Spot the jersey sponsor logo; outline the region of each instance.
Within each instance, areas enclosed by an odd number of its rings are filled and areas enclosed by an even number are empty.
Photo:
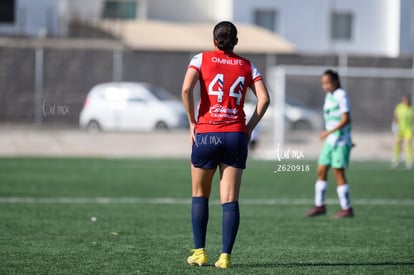
[[[224,118],[236,119],[238,118],[237,113],[238,115],[238,111],[237,108],[230,108],[223,106],[219,104],[215,104],[214,106],[210,107],[210,109],[209,111],[211,115],[211,117]]]
[[[244,64],[243,60],[239,59],[233,59],[221,58],[213,56],[212,58],[211,56],[211,62],[216,63],[228,65],[239,66],[243,66]]]

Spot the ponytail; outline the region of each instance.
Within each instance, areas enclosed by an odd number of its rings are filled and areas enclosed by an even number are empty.
[[[238,41],[237,34],[237,30],[236,26],[232,23],[228,21],[222,21],[215,26],[213,31],[213,35],[216,45],[220,50],[225,51],[232,51],[237,43]]]

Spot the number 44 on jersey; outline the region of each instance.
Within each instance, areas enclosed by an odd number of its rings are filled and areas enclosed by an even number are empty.
[[[209,85],[208,90],[208,94],[217,96],[217,102],[222,102],[224,93],[223,88],[224,90],[224,83],[225,79],[223,74],[218,73],[213,79]],[[244,88],[245,78],[246,77],[240,76],[233,83],[230,88],[229,92],[229,96],[233,97],[237,99],[236,104],[240,105],[243,95],[242,92]]]

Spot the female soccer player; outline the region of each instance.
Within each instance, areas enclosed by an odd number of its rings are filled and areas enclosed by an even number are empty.
[[[243,169],[245,169],[250,134],[264,114],[269,104],[269,95],[261,75],[251,62],[233,53],[234,46],[238,43],[237,30],[233,23],[225,21],[217,24],[213,31],[215,50],[198,54],[191,61],[184,78],[182,90],[182,99],[188,116],[192,146],[191,162],[192,186],[192,207],[191,211],[194,245],[193,255],[187,258],[188,265],[205,265],[208,261],[205,250],[206,234],[209,212],[208,204],[214,172],[219,168],[220,176],[220,198],[222,205],[222,252],[215,266],[219,268],[228,268],[231,264],[230,257],[240,221],[238,201]],[[246,93],[249,86],[257,98],[257,103],[254,113],[246,125],[243,108]],[[197,81],[200,85],[200,103],[198,111],[198,119],[195,120],[193,92]]]
[[[401,101],[395,108],[394,115],[394,122],[397,126],[396,137],[394,148],[394,156],[392,165],[395,169],[399,164],[400,159],[401,157],[401,145],[403,140],[405,141],[406,161],[406,168],[411,169],[413,164],[412,155],[412,139],[413,133],[414,111],[414,107],[411,105],[409,96],[404,95]]]
[[[351,148],[352,148],[351,131],[350,100],[346,92],[341,88],[340,79],[338,73],[332,70],[327,70],[321,77],[322,88],[326,93],[325,102],[323,108],[326,131],[321,132],[320,137],[324,142],[323,148],[319,158],[317,173],[318,178],[315,187],[315,207],[310,210],[306,215],[309,217],[326,214],[325,197],[327,186],[327,174],[330,167],[332,166],[337,185],[337,192],[342,210],[335,215],[336,218],[353,217],[354,214],[351,205],[349,192],[349,186],[345,176],[345,170],[348,166]]]

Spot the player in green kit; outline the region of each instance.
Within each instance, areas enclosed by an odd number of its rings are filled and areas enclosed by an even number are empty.
[[[349,186],[345,175],[345,171],[349,163],[350,152],[352,147],[351,129],[350,101],[347,94],[341,87],[340,81],[338,73],[332,70],[326,70],[321,79],[323,89],[326,93],[325,102],[323,107],[325,126],[326,130],[321,133],[320,137],[324,142],[323,148],[319,158],[317,172],[318,179],[315,185],[315,206],[305,216],[312,217],[326,214],[325,197],[328,185],[327,176],[330,167],[332,167],[337,185],[337,192],[341,207],[341,210],[334,216],[337,218],[353,217],[354,213],[351,206]]]
[[[414,112],[414,107],[411,105],[409,96],[403,96],[401,102],[395,107],[394,116],[394,124],[398,125],[395,130],[396,134],[396,141],[394,147],[394,156],[392,164],[394,168],[398,166],[400,161],[401,153],[401,145],[404,139],[405,142],[406,164],[406,169],[411,169],[413,164],[412,153],[412,140],[413,134]]]

